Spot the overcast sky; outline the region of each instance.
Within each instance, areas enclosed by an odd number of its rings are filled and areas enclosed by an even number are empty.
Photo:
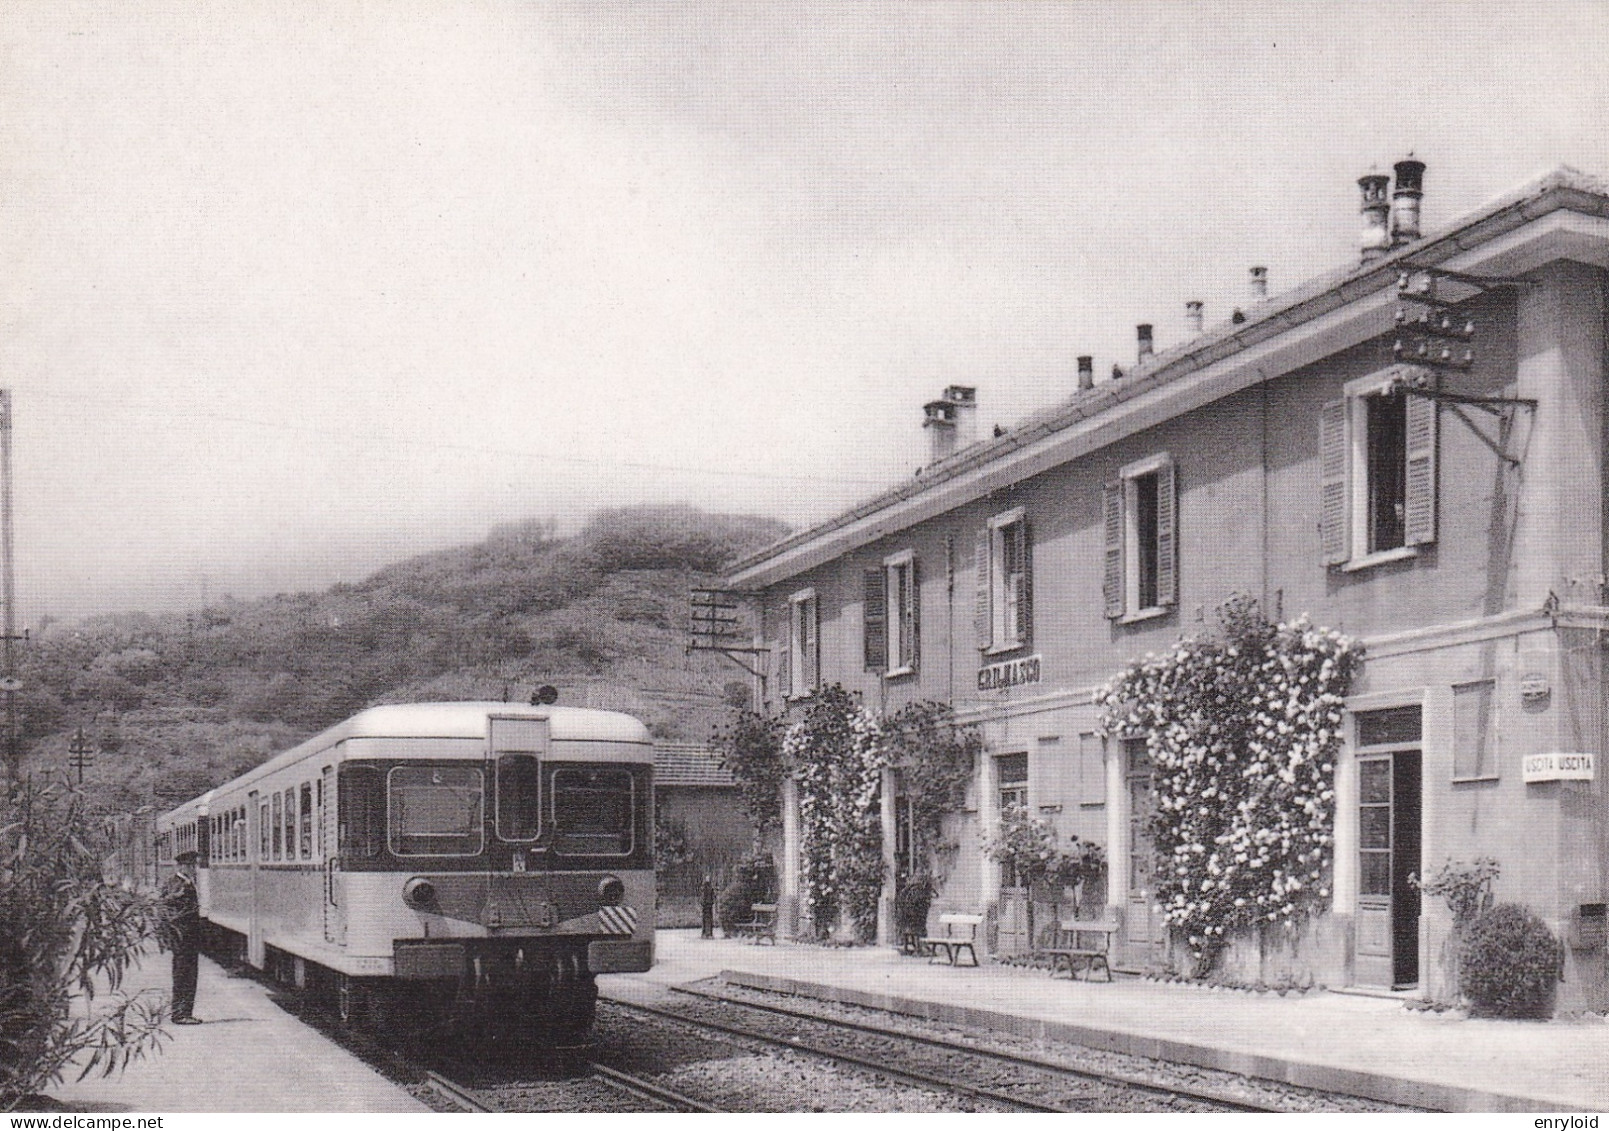
[[[1424,221],[1429,231],[1561,163],[1609,176],[1609,5],[1600,0],[1487,3],[860,3],[322,3],[9,0],[0,8],[0,385],[13,390],[18,608],[23,621],[121,609],[166,609],[353,580],[416,551],[480,539],[495,523],[552,517],[569,531],[594,507],[675,500],[811,523],[866,497],[925,462],[919,407],[952,381],[978,386],[982,424],[1009,423],[1070,394],[1078,353],[1129,363],[1136,322],[1155,322],[1160,349],[1184,336],[1183,302],[1205,299],[1209,325],[1246,300],[1246,268],[1266,263],[1276,292],[1356,259],[1358,176],[1413,152],[1428,164]]]

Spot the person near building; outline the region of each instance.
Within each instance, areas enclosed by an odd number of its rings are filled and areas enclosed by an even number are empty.
[[[200,916],[195,874],[197,857],[196,852],[181,852],[176,858],[175,873],[164,883],[161,893],[166,939],[172,953],[172,997],[170,1013],[172,1022],[177,1025],[192,1025],[202,1023],[193,1013],[198,977],[198,959],[200,939]]]
[[[701,938],[712,939],[714,935],[714,924],[715,890],[711,877],[706,873],[701,889],[701,901],[702,923]]]

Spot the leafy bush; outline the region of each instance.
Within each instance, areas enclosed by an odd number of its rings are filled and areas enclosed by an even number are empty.
[[[1495,859],[1484,857],[1470,863],[1447,861],[1435,875],[1422,878],[1410,875],[1409,880],[1426,895],[1443,897],[1454,918],[1455,926],[1461,928],[1492,907],[1493,901],[1491,884],[1500,874],[1500,867]]]
[[[1467,927],[1460,963],[1460,985],[1473,1004],[1473,1013],[1478,1016],[1513,1018],[1546,1018],[1551,1012],[1552,990],[1562,973],[1561,945],[1541,920],[1517,904],[1500,904],[1474,918]]]
[[[151,935],[158,916],[151,899],[105,882],[100,869],[105,845],[100,822],[87,814],[81,794],[61,784],[27,779],[8,788],[0,802],[0,1110],[10,1110],[61,1078],[74,1058],[85,1057],[79,1079],[96,1070],[107,1076],[158,1046],[163,998],[153,992],[130,997],[116,994],[122,976]],[[74,994],[93,1000],[98,982],[115,993],[111,1007],[73,1013]]]
[[[736,925],[751,920],[753,904],[769,902],[774,889],[775,865],[768,857],[757,857],[738,866],[731,882],[721,891],[717,902],[716,915],[724,933],[729,936],[735,933]]]

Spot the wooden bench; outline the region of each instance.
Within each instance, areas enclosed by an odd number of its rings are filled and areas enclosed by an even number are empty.
[[[1081,968],[1086,971],[1086,980],[1091,980],[1097,964],[1102,970],[1108,983],[1112,980],[1108,959],[1112,935],[1117,929],[1114,923],[1104,922],[1063,921],[1058,926],[1055,946],[1045,952],[1050,957],[1050,973],[1053,978],[1060,969],[1065,968],[1070,979],[1076,978],[1076,971]]]
[[[748,937],[757,945],[762,941],[769,940],[773,946],[777,941],[777,904],[752,904],[750,910],[751,916],[749,920],[735,924],[735,930],[738,935]]]
[[[951,966],[959,965],[958,959],[961,951],[971,954],[973,966],[978,966],[979,962],[975,948],[977,928],[984,922],[984,916],[980,914],[947,913],[940,916],[940,923],[944,930],[943,936],[929,936],[921,939],[920,944],[925,950],[931,963],[942,953]],[[964,927],[965,934],[960,933]]]

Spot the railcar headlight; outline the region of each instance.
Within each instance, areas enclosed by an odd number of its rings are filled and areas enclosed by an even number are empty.
[[[615,876],[611,875],[603,878],[598,885],[598,897],[601,906],[618,906],[624,898],[625,886],[622,880]]]
[[[433,883],[428,879],[421,877],[413,877],[405,882],[403,890],[403,898],[406,904],[417,909],[424,909],[433,904],[436,898],[436,891]]]

